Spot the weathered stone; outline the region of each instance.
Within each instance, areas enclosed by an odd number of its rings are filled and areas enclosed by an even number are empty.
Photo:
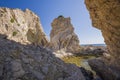
[[[81,71],[85,77],[86,79],[87,80],[93,80],[94,78],[93,73],[91,71],[84,69],[86,68],[80,67]]]
[[[62,16],[57,17],[59,18],[54,19],[51,25],[52,25],[52,29],[50,35],[50,44],[52,48],[54,51],[61,50],[62,49],[63,51],[63,48],[66,52],[79,53],[80,51],[79,41],[77,36],[74,32],[74,29],[70,21],[70,18],[65,18]]]
[[[4,34],[8,36],[6,37],[11,40],[13,40],[17,42],[19,42],[23,44],[31,44],[40,45],[44,46],[47,45],[48,41],[44,32],[40,23],[39,17],[35,14],[29,10],[27,9],[23,12],[22,10],[18,9],[1,8],[0,8],[0,15],[3,15],[1,16],[0,17],[0,34]]]
[[[104,54],[106,52],[107,54],[107,51],[106,46],[96,46],[88,45],[84,45],[86,46],[81,46],[81,50],[79,55],[91,55],[100,56]]]
[[[88,10],[89,10],[92,21],[94,27],[99,28],[102,32],[103,36],[105,40],[105,42],[107,45],[108,50],[111,56],[112,56],[111,63],[115,65],[116,66],[120,67],[120,1],[118,0],[98,0],[100,1],[96,0],[85,0],[86,5]]]
[[[91,17],[93,26],[101,30],[103,36],[108,49],[108,53],[110,54],[109,60],[107,57],[108,60],[103,59],[105,60],[103,61],[106,65],[101,64],[101,62],[97,61],[97,63],[94,63],[94,65],[90,67],[98,66],[97,67],[93,69],[95,70],[99,70],[99,71],[101,75],[106,75],[102,77],[106,79],[104,80],[120,80],[120,78],[118,76],[120,76],[120,73],[117,72],[120,72],[120,0],[85,0],[85,4],[86,4],[88,11],[89,9],[90,17]],[[109,67],[107,66],[111,66],[112,67],[111,70],[113,71],[109,71]],[[110,76],[112,75],[116,75],[114,74],[119,75],[117,76]],[[110,74],[103,73],[105,72],[109,73]],[[100,65],[96,65],[99,63],[100,63]],[[102,65],[104,66],[101,66]],[[108,69],[108,72],[107,71]]]
[[[118,69],[113,68],[107,64],[102,60],[98,59],[93,59],[95,60],[89,60],[89,64],[93,70],[95,70],[97,74],[98,75],[104,80],[120,80],[120,74],[119,76],[120,72],[118,71],[116,70]]]
[[[14,41],[9,41],[11,40],[1,38],[0,41],[0,80],[59,80],[57,79],[62,80],[60,79],[67,80],[85,80],[85,79],[79,68],[79,67],[76,66],[72,64],[68,64],[63,62],[63,61],[58,58],[55,57],[52,52],[50,52],[44,48],[38,46],[28,45],[23,45]]]

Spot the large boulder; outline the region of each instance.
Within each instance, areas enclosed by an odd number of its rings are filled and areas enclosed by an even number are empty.
[[[74,32],[74,29],[70,21],[70,20],[69,16],[68,18],[64,18],[63,16],[59,16],[59,17],[53,20],[52,25],[51,23],[52,29],[50,35],[50,44],[52,48],[54,51],[61,50],[61,49],[67,51],[65,52],[79,53],[80,51],[80,49],[79,40],[77,36]]]
[[[22,44],[33,44],[38,45],[45,46],[48,42],[47,38],[43,30],[38,16],[28,9],[27,9],[24,11],[23,11],[19,9],[14,9],[4,8],[0,8],[0,34],[4,34],[8,36],[6,37],[11,40],[13,40],[17,42],[20,42]]]
[[[119,76],[120,73],[117,69],[109,65],[102,60],[100,59],[92,59],[94,60],[90,60],[88,61],[90,66],[91,66],[91,67],[96,73],[98,75],[103,79],[101,80],[120,80],[120,74]]]
[[[80,69],[76,66],[72,64],[68,64],[63,62],[63,61],[58,58],[55,57],[51,51],[46,50],[46,49],[39,46],[27,45],[23,45],[14,41],[2,38],[5,36],[0,34],[1,38],[0,36],[0,80],[85,80],[85,79]]]
[[[85,0],[85,4],[86,4],[88,11],[89,9],[90,17],[91,17],[93,26],[101,30],[103,36],[108,49],[108,51],[110,55],[111,56],[109,60],[104,60],[103,63],[104,61],[106,65],[109,65],[113,67],[111,73],[111,74],[113,73],[113,76],[115,72],[120,72],[120,0]],[[103,74],[101,75],[106,75],[106,73],[104,73],[105,69],[103,68],[100,69],[103,69],[101,73]],[[100,65],[99,64],[96,68],[96,70],[100,68],[102,66]],[[113,80],[120,80],[120,79],[116,79],[118,78],[116,76],[113,77],[116,77],[116,78],[112,78]],[[110,77],[111,75],[107,74],[109,75],[105,77]],[[98,62],[93,64],[96,64],[96,66],[99,61],[96,61]],[[116,74],[120,76],[120,73],[118,73]],[[107,79],[104,80],[112,80],[107,78]],[[108,70],[107,68],[106,70]]]

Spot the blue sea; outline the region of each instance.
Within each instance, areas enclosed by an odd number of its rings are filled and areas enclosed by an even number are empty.
[[[106,44],[81,44],[81,46],[91,46],[89,45],[96,46],[106,46]]]

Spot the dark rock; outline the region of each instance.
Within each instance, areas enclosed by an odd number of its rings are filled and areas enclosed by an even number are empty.
[[[81,48],[82,48],[80,53],[83,55],[93,55],[100,56],[104,54],[102,53],[107,53],[107,50],[105,46],[95,46],[89,45],[91,46],[81,46]],[[79,55],[79,54],[78,53],[78,55]]]
[[[72,64],[69,64],[65,63],[61,60],[53,55],[53,53],[49,51],[44,48],[32,45],[24,45],[14,41],[6,39],[0,38],[0,80],[85,80],[85,79],[82,73],[78,67]]]
[[[80,67],[81,72],[82,72],[86,79],[87,80],[93,80],[94,78],[93,73],[91,71],[84,69],[86,68]]]
[[[90,60],[88,61],[90,66],[96,73],[98,75],[104,80],[120,80],[120,76],[119,73],[120,75],[120,70],[117,70],[117,68],[111,66],[104,62],[103,60],[99,59],[92,59],[94,60]]]

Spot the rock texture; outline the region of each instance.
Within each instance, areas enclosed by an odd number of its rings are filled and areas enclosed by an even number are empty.
[[[101,30],[103,36],[105,40],[105,42],[107,45],[108,50],[110,55],[111,55],[111,59],[109,59],[108,63],[111,63],[106,65],[110,65],[115,68],[113,69],[117,69],[118,72],[120,72],[120,0],[85,0],[86,5],[88,10],[89,10],[92,21],[93,26]],[[120,78],[117,79],[117,78],[112,79],[114,78],[111,79],[116,80],[120,80]],[[100,64],[96,69],[101,67]],[[113,70],[115,74],[115,72],[117,70]],[[116,74],[120,76],[120,73]],[[110,79],[104,79],[107,80],[112,80]],[[104,67],[102,71],[106,70],[104,69]],[[105,73],[101,73],[104,75],[105,75]],[[95,62],[94,65],[97,65]],[[108,77],[110,76],[112,75],[108,75]],[[93,65],[92,67],[94,67]]]
[[[28,45],[23,45],[14,41],[6,39],[3,36],[5,35],[0,35],[0,80],[85,80],[85,78],[82,73],[80,69],[74,65],[73,64],[69,64],[65,63],[61,60],[60,59],[55,57],[51,52],[43,48],[38,46]]]
[[[112,57],[112,61],[115,65],[116,63],[116,66],[120,66],[120,1],[118,0],[98,0],[100,1],[96,0],[86,0],[86,5],[88,10],[89,10],[92,21],[94,27],[99,28],[102,32],[103,36],[105,40],[106,45],[107,43],[107,47],[109,51],[109,52],[113,58]]]
[[[52,25],[51,23],[52,29],[50,35],[50,44],[53,50],[55,50],[55,51],[63,49],[68,52],[77,53],[80,51],[79,41],[77,36],[74,32],[74,29],[70,21],[70,18],[64,18],[63,16],[59,16],[59,17],[53,20]]]
[[[120,76],[119,73],[120,73],[117,69],[107,64],[102,60],[100,59],[96,59],[92,60],[89,60],[89,64],[92,68],[92,69],[96,71],[96,74],[100,76],[102,79],[103,80],[120,80]]]
[[[86,46],[81,46],[81,50],[79,55],[88,55],[101,56],[105,54],[103,53],[107,53],[107,51],[106,46],[98,46],[88,45],[84,45]]]
[[[0,80],[85,80],[85,78],[82,73],[80,69],[76,66],[72,64],[68,64],[63,62],[63,61],[58,58],[57,59],[49,49],[49,51],[41,46],[38,46],[32,45],[32,43],[38,45],[45,45],[47,42],[47,40],[39,22],[39,18],[32,12],[29,10],[28,9],[24,12],[18,9],[12,9],[4,8],[0,8]]]
[[[0,8],[0,34],[4,34],[8,36],[6,37],[11,40],[13,40],[17,42],[19,42],[23,44],[32,44],[45,46],[48,42],[48,41],[44,32],[40,23],[39,17],[35,14],[29,10],[27,9],[23,12],[22,10],[18,9],[1,8]]]

